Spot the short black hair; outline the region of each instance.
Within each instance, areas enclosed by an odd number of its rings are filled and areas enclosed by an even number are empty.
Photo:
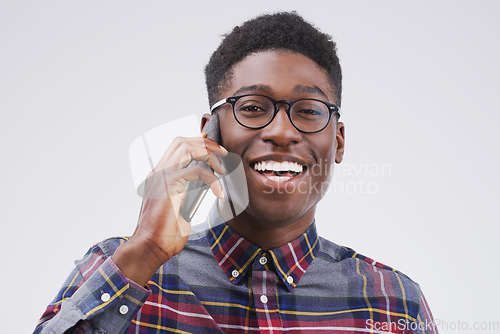
[[[221,44],[213,54],[205,68],[205,73],[209,104],[213,105],[217,100],[225,87],[231,79],[232,70],[233,66],[250,54],[260,51],[269,50],[285,49],[305,55],[327,71],[331,83],[334,89],[338,105],[341,105],[342,79],[342,73],[337,53],[336,44],[328,34],[323,33],[306,21],[294,11],[290,12],[280,12],[273,14],[262,15],[245,22],[240,26],[236,26],[230,33],[226,35]]]

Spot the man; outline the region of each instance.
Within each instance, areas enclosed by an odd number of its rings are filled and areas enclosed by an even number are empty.
[[[279,13],[255,18],[234,29],[213,54],[206,68],[206,79],[212,115],[204,115],[202,128],[214,114],[220,119],[220,145],[204,136],[197,138],[176,138],[148,178],[138,225],[132,237],[108,239],[93,247],[81,260],[41,319],[35,333],[122,333],[239,333],[312,332],[435,333],[432,316],[419,286],[401,273],[355,252],[318,237],[314,221],[316,205],[323,196],[334,164],[342,161],[344,149],[344,125],[339,121],[341,97],[341,71],[334,42],[295,13]],[[219,213],[228,204],[216,175],[207,169],[189,164],[192,160],[206,161],[220,176],[227,173],[221,159],[230,152],[239,155],[246,175],[249,199],[248,207],[234,218],[224,221]],[[220,200],[210,213],[206,230],[189,235],[191,226],[179,214],[187,183],[199,179],[208,184]]]

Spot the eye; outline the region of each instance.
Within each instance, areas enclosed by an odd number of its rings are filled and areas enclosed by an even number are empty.
[[[262,115],[266,115],[273,110],[273,105],[271,101],[264,97],[260,96],[255,96],[247,96],[242,98],[236,103],[235,108],[235,112],[245,117],[257,117]]]
[[[299,101],[293,106],[292,111],[292,115],[296,120],[301,119],[305,121],[318,121],[328,117],[328,110],[326,106],[322,103],[318,101],[314,100],[309,100],[307,99]]]
[[[250,105],[248,106],[241,106],[238,108],[240,111],[247,112],[265,112],[265,110],[259,106],[254,105]]]
[[[293,115],[294,119],[301,119],[310,121],[319,120],[324,118],[326,114],[322,109],[301,109],[297,110],[294,110]]]
[[[306,115],[313,116],[321,115],[321,111],[310,109],[303,109],[296,112]]]

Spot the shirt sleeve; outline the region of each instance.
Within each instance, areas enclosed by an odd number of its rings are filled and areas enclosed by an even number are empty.
[[[424,334],[437,334],[439,333],[432,314],[427,302],[423,293],[421,293],[420,300],[420,307],[416,323],[419,325],[414,329],[413,333]]]
[[[124,276],[112,260],[111,257],[107,257],[99,246],[93,246],[81,261],[75,261],[75,267],[52,303],[48,306],[33,333],[122,333],[135,316],[149,296],[151,292]]]

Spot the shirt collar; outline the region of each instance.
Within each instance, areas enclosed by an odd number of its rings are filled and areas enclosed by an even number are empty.
[[[297,285],[316,255],[319,250],[319,239],[314,221],[311,225],[305,232],[296,239],[282,246],[266,251],[242,237],[229,226],[223,220],[218,213],[218,209],[215,205],[211,211],[208,220],[207,238],[215,258],[226,275],[233,284],[238,284],[245,278],[250,271],[257,257],[260,259],[264,254],[268,261],[265,266],[266,270],[274,270],[284,283],[289,292]]]

